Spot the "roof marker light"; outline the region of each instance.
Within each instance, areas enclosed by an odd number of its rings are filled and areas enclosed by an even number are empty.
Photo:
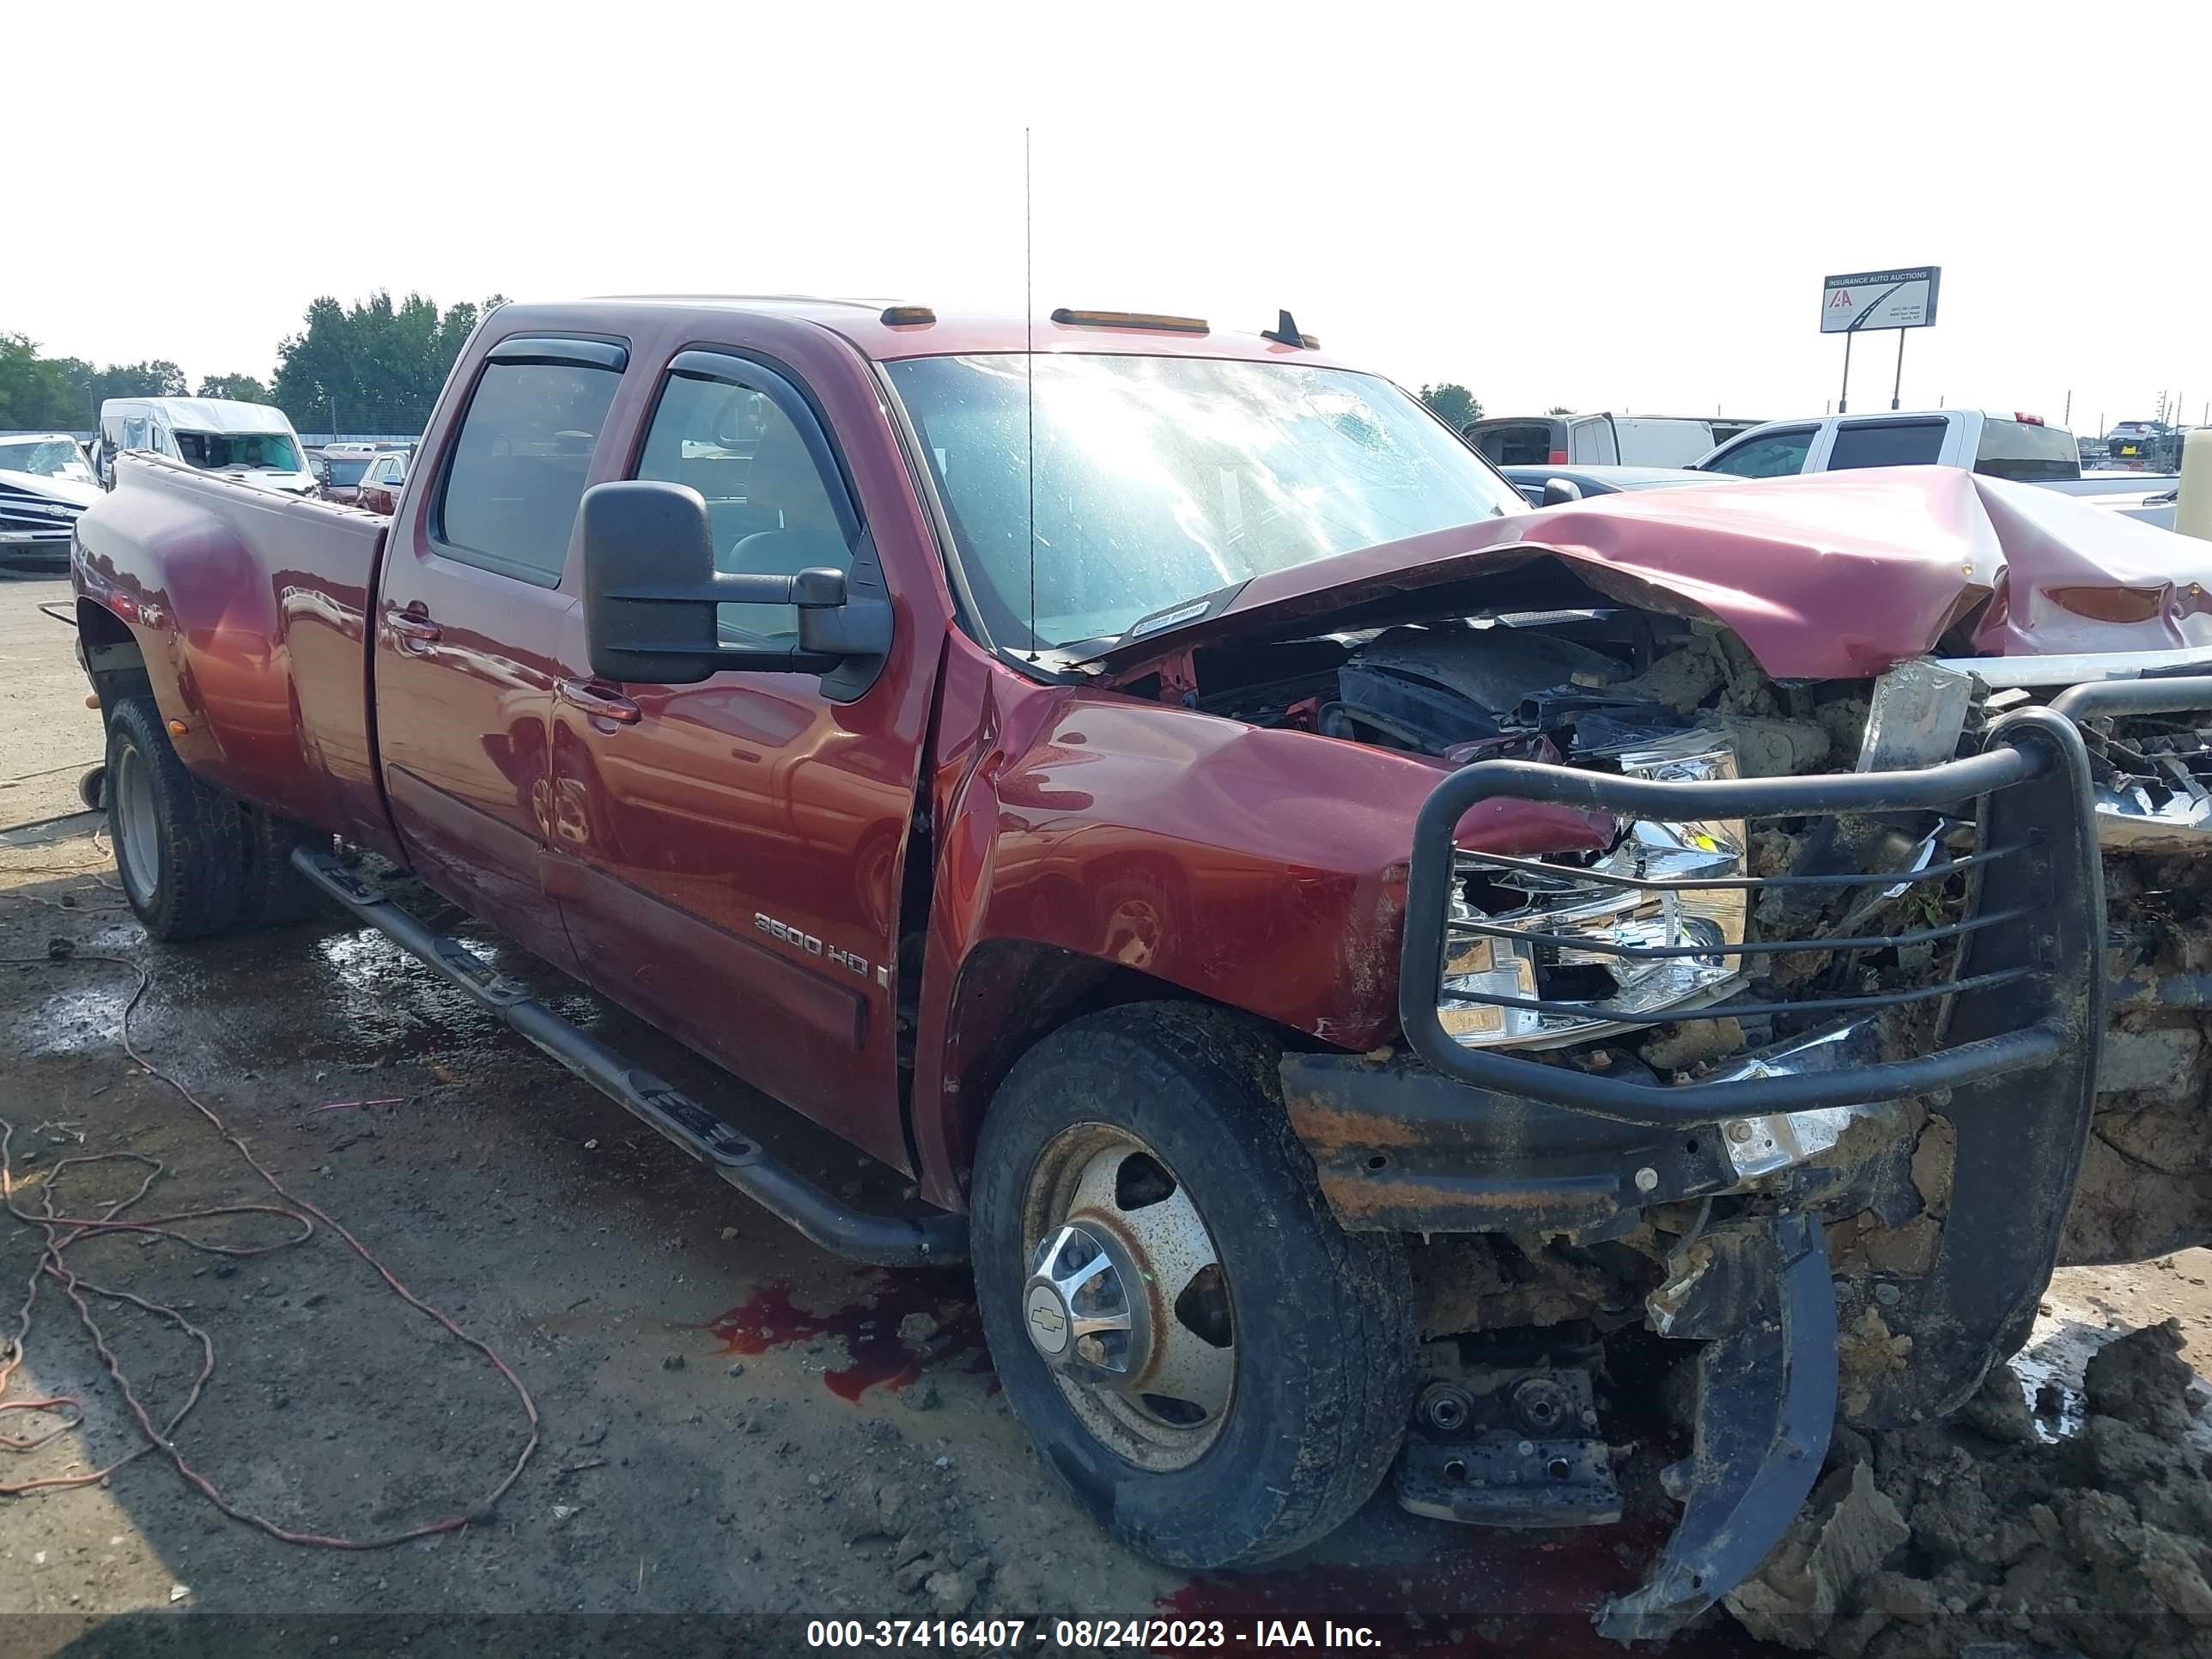
[[[1136,329],[1206,334],[1210,328],[1206,319],[1158,313],[1146,313],[1061,307],[1052,312],[1049,320],[1060,325]]]
[[[895,305],[885,308],[880,314],[880,321],[884,325],[891,327],[933,325],[937,319],[933,307],[919,305]]]

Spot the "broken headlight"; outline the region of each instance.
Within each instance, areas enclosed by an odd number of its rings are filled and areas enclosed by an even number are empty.
[[[1438,1006],[1443,1027],[1464,1046],[1551,1046],[1650,1023],[1654,1014],[1711,1003],[1730,991],[1740,978],[1740,958],[1718,948],[1743,943],[1748,895],[1744,887],[1701,888],[1697,882],[1745,877],[1747,838],[1743,821],[1646,822],[1627,823],[1613,848],[1592,863],[1572,866],[1462,852],[1457,859]],[[1694,732],[1620,755],[1623,774],[1661,781],[1732,779],[1737,775],[1735,755],[1724,738]]]

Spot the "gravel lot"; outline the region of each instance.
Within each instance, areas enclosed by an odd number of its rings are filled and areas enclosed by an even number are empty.
[[[94,1215],[155,1179],[124,1219],[225,1206],[313,1206],[350,1231],[406,1288],[494,1352],[535,1404],[538,1443],[497,1506],[456,1530],[367,1552],[289,1543],[223,1513],[161,1454],[142,1455],[100,1484],[0,1499],[0,1652],[548,1651],[588,1639],[597,1650],[802,1651],[807,1616],[1190,1616],[1423,1620],[1386,1652],[1604,1654],[1582,1609],[1639,1574],[1662,1528],[1638,1522],[1592,1534],[1516,1538],[1413,1521],[1383,1500],[1311,1557],[1244,1578],[1188,1583],[1111,1546],[1062,1498],[996,1396],[962,1274],[858,1270],[817,1252],[370,935],[334,920],[190,947],[151,947],[123,907],[103,842],[87,817],[0,836],[0,1116],[11,1127],[11,1201]],[[157,1423],[185,1402],[208,1338],[214,1372],[173,1437],[179,1456],[234,1505],[284,1529],[373,1539],[470,1513],[511,1471],[532,1440],[530,1410],[493,1362],[404,1303],[327,1224],[295,1246],[291,1218],[261,1211],[178,1224],[194,1240],[268,1252],[228,1256],[157,1234],[112,1232],[76,1244],[66,1260],[88,1282],[167,1310],[87,1296],[117,1364]],[[60,584],[0,583],[2,826],[64,811],[100,742],[61,629],[34,611]],[[74,1310],[48,1282],[7,1397],[79,1395],[82,1423],[29,1455],[0,1455],[0,1485],[95,1470],[145,1443]],[[2063,1383],[2118,1329],[2179,1316],[2192,1365],[2212,1357],[2211,1257],[2193,1252],[2144,1268],[2062,1274],[2033,1351]],[[835,1185],[888,1197],[854,1155],[526,958],[478,939],[572,1014]],[[0,1219],[0,1285],[29,1285],[46,1233]],[[1774,1652],[1719,1617],[1674,1650],[1698,1654]],[[224,1122],[291,1198],[277,1196],[183,1091]],[[10,1413],[0,1431],[23,1436],[64,1418]],[[143,1066],[118,1041],[143,969],[129,1030]],[[786,1615],[765,1626],[709,1615]]]
[[[77,781],[86,768],[100,760],[105,747],[100,716],[84,706],[88,686],[73,655],[74,633],[37,608],[42,603],[74,610],[68,584],[64,580],[23,577],[0,571],[0,829],[78,810]]]

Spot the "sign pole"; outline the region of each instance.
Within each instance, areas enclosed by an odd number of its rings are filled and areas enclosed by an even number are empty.
[[[1820,333],[1842,332],[1845,337],[1843,383],[1835,410],[1839,416],[1848,411],[1849,377],[1854,332],[1895,329],[1899,333],[1890,408],[1901,409],[1902,368],[1905,331],[1935,324],[1941,273],[1939,267],[1928,266],[1832,275],[1823,278]]]

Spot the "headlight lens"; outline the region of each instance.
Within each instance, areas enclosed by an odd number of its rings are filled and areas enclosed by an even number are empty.
[[[1672,823],[1641,821],[1628,824],[1613,848],[1593,864],[1533,870],[1472,854],[1460,854],[1448,927],[1439,1017],[1445,1030],[1464,1046],[1553,1046],[1627,1028],[1624,1021],[1718,1000],[1741,977],[1739,957],[1696,949],[1742,944],[1749,895],[1744,888],[1626,886],[1619,880],[1684,883],[1745,876],[1747,837],[1742,820]],[[1620,756],[1624,774],[1663,781],[1735,778],[1736,759],[1726,739],[1696,732]],[[1643,957],[1620,952],[1656,946],[1684,953]]]

